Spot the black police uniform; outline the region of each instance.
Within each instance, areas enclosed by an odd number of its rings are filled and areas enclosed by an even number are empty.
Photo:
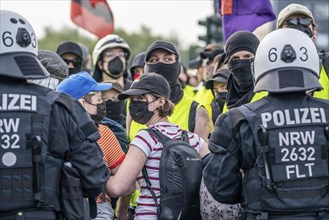
[[[209,139],[209,147],[211,151],[210,160],[204,170],[203,177],[208,190],[217,201],[228,204],[241,203],[245,210],[244,217],[250,219],[329,219],[329,164],[328,160],[329,154],[329,101],[315,98],[299,93],[288,93],[286,94],[271,94],[267,97],[252,103],[235,108],[220,116],[216,123],[214,131]]]
[[[20,217],[24,219],[59,219],[61,213],[68,211],[79,212],[72,215],[80,216],[84,209],[76,210],[70,210],[70,202],[79,201],[83,209],[82,197],[95,197],[104,190],[104,185],[109,177],[109,171],[103,160],[103,154],[96,141],[100,137],[96,126],[79,102],[65,95],[41,86],[24,82],[26,80],[3,78],[0,82],[0,159],[0,219],[15,219]],[[71,168],[75,170],[76,175],[63,180],[63,173],[64,163],[68,163]]]

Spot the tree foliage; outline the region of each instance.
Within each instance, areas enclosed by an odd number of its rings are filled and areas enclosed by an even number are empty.
[[[81,31],[76,28],[72,28],[65,26],[59,30],[55,30],[51,27],[46,27],[44,36],[39,40],[39,48],[47,50],[56,51],[57,47],[61,42],[66,41],[72,41],[83,44],[88,48],[90,53],[92,52],[98,40],[99,39],[89,34],[88,36],[82,29]],[[175,43],[179,48],[179,40],[177,36],[173,33],[170,37],[166,37],[159,35],[154,35],[151,29],[145,26],[141,26],[139,31],[135,32],[129,33],[122,29],[117,28],[114,33],[118,35],[127,41],[130,46],[131,50],[131,56],[130,63],[137,53],[145,51],[148,46],[153,42],[159,39],[169,41]],[[196,57],[196,53],[199,47],[197,45],[193,45],[189,48],[184,50],[180,48],[181,61],[186,65],[189,59],[192,59]]]

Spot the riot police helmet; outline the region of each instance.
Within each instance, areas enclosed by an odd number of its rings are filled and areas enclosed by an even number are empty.
[[[254,62],[255,84],[254,92],[265,91],[273,93],[282,93],[321,90],[322,88],[319,82],[320,62],[316,47],[311,39],[304,33],[295,29],[289,28],[276,30],[270,33],[261,41],[256,53]]]
[[[50,75],[40,62],[37,57],[38,53],[38,41],[34,31],[32,27],[28,21],[22,16],[14,12],[6,10],[0,10],[0,34],[1,38],[0,43],[0,75],[13,78],[24,79],[34,79],[45,78]]]

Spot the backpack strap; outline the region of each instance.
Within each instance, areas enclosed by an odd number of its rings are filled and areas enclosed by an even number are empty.
[[[191,105],[190,110],[188,121],[188,127],[189,131],[193,132],[195,128],[195,121],[197,108],[199,104],[198,102],[194,101],[193,101]]]
[[[149,178],[145,165],[142,170],[143,176],[146,182],[146,185],[151,194],[156,206],[157,210],[157,215],[159,219],[160,213],[160,206],[158,202],[157,203],[157,198],[154,191],[151,187],[152,185]]]

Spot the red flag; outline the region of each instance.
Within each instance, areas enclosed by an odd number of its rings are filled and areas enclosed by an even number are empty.
[[[106,0],[71,0],[71,19],[74,23],[83,28],[96,35],[100,38],[102,38],[109,34],[113,33],[114,29],[114,20],[113,15],[109,6]]]

